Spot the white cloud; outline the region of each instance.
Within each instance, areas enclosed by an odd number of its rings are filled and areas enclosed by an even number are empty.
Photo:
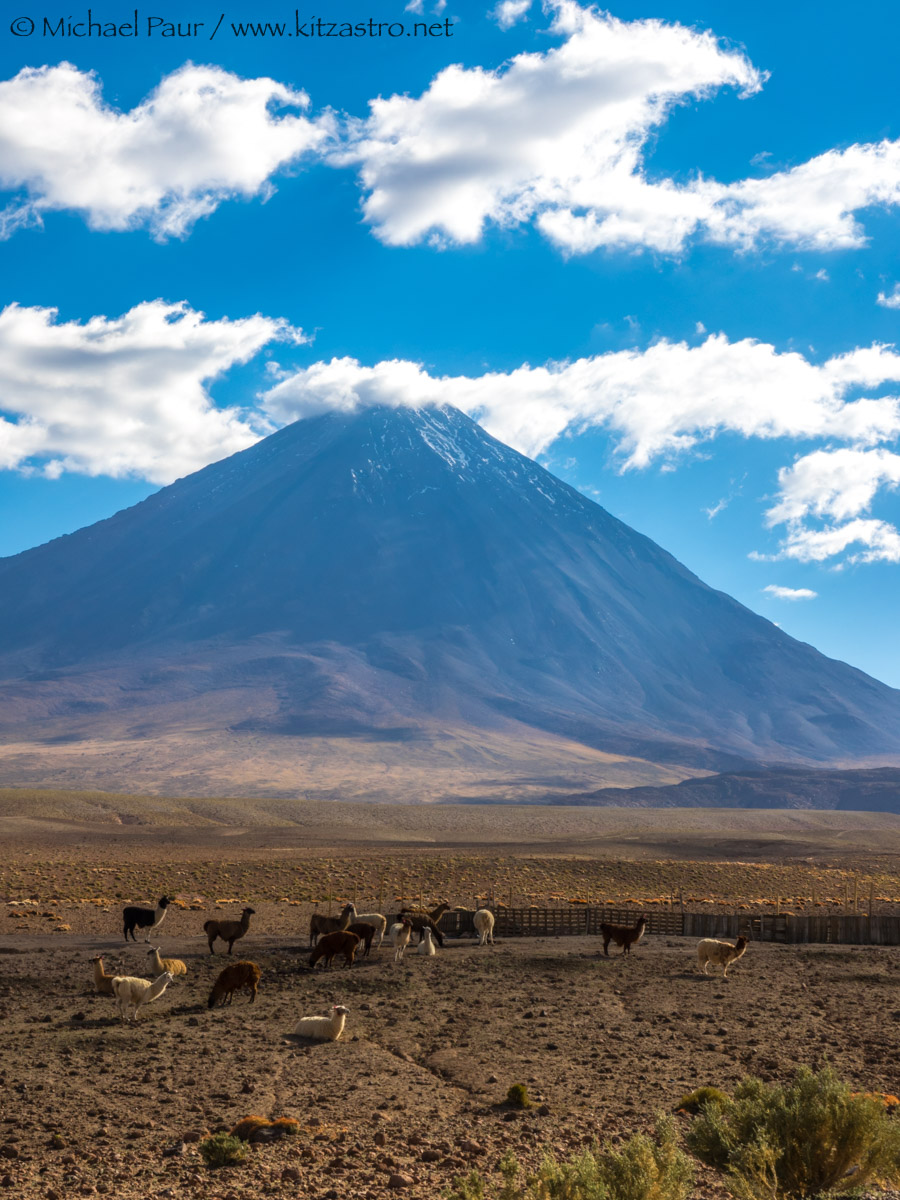
[[[303,336],[284,322],[258,315],[235,320],[210,321],[188,307],[158,300],[139,304],[117,319],[97,316],[84,323],[58,322],[56,310],[10,305],[0,313],[0,411],[0,468],[35,469],[53,477],[64,471],[119,477],[134,475],[163,484],[252,444],[273,427],[258,417],[233,408],[215,408],[206,386],[237,364],[246,362],[273,340],[299,341]]]
[[[510,28],[525,16],[532,7],[533,0],[502,0],[492,12],[492,15],[502,29]]]
[[[796,601],[817,598],[818,593],[810,589],[804,588],[796,589],[775,585],[768,585],[761,590],[777,599],[781,599],[791,601]]]
[[[895,488],[900,482],[900,456],[885,449],[842,448],[818,450],[800,458],[790,467],[782,468],[779,474],[779,501],[767,513],[769,525],[803,520],[810,515],[845,521],[869,510],[877,491],[884,486]]]
[[[713,35],[654,20],[623,21],[567,0],[544,0],[562,44],[543,53],[520,54],[498,69],[447,67],[418,98],[397,95],[372,101],[370,119],[351,125],[352,145],[336,154],[335,163],[359,165],[365,218],[388,245],[408,245],[429,238],[438,245],[479,241],[487,224],[510,225],[531,221],[565,254],[584,254],[600,248],[648,248],[675,254],[694,236],[748,250],[768,241],[816,251],[860,247],[866,238],[855,214],[872,206],[900,204],[900,142],[886,141],[830,150],[806,162],[777,172],[767,169],[765,153],[753,161],[764,176],[726,184],[699,175],[685,183],[651,176],[644,159],[647,142],[677,104],[733,86],[745,97],[760,89],[766,78],[744,55],[722,45]],[[502,26],[511,26],[529,7],[525,0],[507,0],[493,11]]]
[[[818,450],[799,458],[790,466],[779,470],[779,500],[765,514],[769,526],[785,524],[788,531],[775,557],[795,558],[805,561],[820,561],[843,554],[852,545],[861,544],[865,549],[850,556],[849,561],[897,560],[900,535],[893,526],[881,520],[859,518],[870,510],[877,493],[882,489],[895,489],[900,483],[900,456],[886,449],[850,447]],[[813,525],[816,519],[844,524]]]
[[[859,545],[862,549],[848,556],[846,561],[852,563],[865,563],[879,561],[900,562],[900,532],[890,523],[875,519],[858,519],[837,527],[831,526],[819,529],[798,526],[790,530],[777,557],[789,558],[804,562],[823,562],[828,559],[842,555],[852,546]]]
[[[125,114],[104,103],[98,78],[64,62],[57,66],[22,70],[12,79],[0,82],[0,188],[23,191],[26,198],[0,214],[0,234],[6,236],[51,210],[72,209],[81,212],[94,230],[119,230],[147,226],[158,239],[186,234],[199,218],[209,215],[225,199],[269,194],[269,176],[311,152],[323,150],[332,126],[328,116],[313,121],[295,113],[273,114],[273,106],[304,110],[310,103],[306,94],[266,78],[244,80],[218,67],[188,64],[166,77],[140,105]]]
[[[900,204],[900,142],[884,141],[876,144],[854,145],[842,151],[832,150],[789,170],[728,185],[702,181],[695,185],[712,203],[704,221],[708,238],[748,250],[766,238],[808,250],[832,250],[859,247],[865,243],[864,233],[853,214],[871,206]]]
[[[19,194],[0,215],[0,238],[40,221],[45,212],[76,210],[98,231],[148,227],[156,238],[182,236],[228,198],[268,197],[276,174],[292,168],[305,156],[359,169],[365,218],[388,245],[407,245],[426,240],[445,245],[477,242],[489,223],[510,226],[530,221],[565,254],[587,253],[602,247],[679,253],[691,239],[704,239],[747,251],[767,242],[817,250],[858,247],[866,240],[857,215],[871,206],[900,204],[900,141],[835,148],[799,165],[773,172],[758,158],[760,177],[726,184],[701,176],[686,162],[681,179],[654,177],[645,160],[648,143],[676,106],[734,87],[744,98],[760,89],[767,77],[742,54],[707,33],[659,20],[623,21],[570,0],[544,0],[558,44],[543,52],[520,53],[498,68],[448,66],[419,97],[401,95],[372,99],[368,118],[303,115],[310,103],[306,93],[268,78],[242,79],[216,66],[186,65],[170,75],[136,108],[123,113],[103,101],[99,79],[68,64],[25,69],[0,84],[0,188]],[[533,7],[529,0],[500,0],[492,16],[508,29]],[[425,0],[409,0],[408,11],[425,12]]]
[[[900,283],[897,283],[889,295],[884,292],[880,292],[877,297],[877,305],[891,309],[896,309],[900,308]]]
[[[583,8],[569,0],[553,0],[553,31],[565,40],[547,53],[520,54],[498,70],[453,65],[440,72],[420,98],[396,95],[371,101],[371,116],[352,127],[353,144],[335,156],[337,164],[358,164],[365,191],[364,214],[382,240],[393,245],[411,244],[431,234],[457,244],[478,241],[487,221],[509,224],[535,218],[546,235],[570,251],[605,245],[648,245],[674,251],[709,212],[712,201],[703,191],[676,187],[670,180],[649,184],[641,173],[643,145],[676,104],[732,85],[747,94],[761,87],[762,76],[743,55],[723,48],[712,35],[655,20],[627,22]]]
[[[891,347],[873,346],[814,365],[797,353],[778,353],[772,346],[747,339],[734,343],[718,334],[696,346],[663,341],[643,351],[629,350],[538,367],[526,365],[508,373],[491,372],[479,377],[434,377],[416,363],[393,360],[366,367],[350,357],[320,362],[283,380],[261,397],[266,411],[278,424],[330,408],[349,410],[360,404],[382,403],[414,406],[447,402],[476,417],[490,433],[533,457],[563,433],[601,425],[609,430],[627,467],[644,467],[657,459],[670,457],[726,432],[757,438],[830,438],[873,445],[900,432],[900,402],[894,397],[852,399],[854,390],[900,380],[900,356]]]

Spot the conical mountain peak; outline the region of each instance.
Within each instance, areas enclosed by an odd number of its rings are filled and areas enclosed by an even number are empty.
[[[14,735],[21,679],[43,677],[34,712],[56,730],[62,693],[83,690],[102,717],[80,709],[79,730],[111,725],[134,702],[156,714],[150,724],[158,732],[178,693],[180,722],[199,710],[233,737],[328,736],[373,739],[415,737],[548,739],[606,754],[697,769],[765,762],[885,762],[900,754],[900,694],[846,665],[827,659],[698,579],[665,551],[450,407],[382,407],[309,416],[220,463],[215,463],[105,521],[0,563],[0,665],[9,684],[0,716]]]

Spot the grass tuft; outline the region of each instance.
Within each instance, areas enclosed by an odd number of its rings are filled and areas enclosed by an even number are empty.
[[[515,1108],[524,1109],[532,1107],[532,1102],[529,1096],[528,1090],[525,1084],[519,1083],[511,1086],[507,1093],[506,1102]]]

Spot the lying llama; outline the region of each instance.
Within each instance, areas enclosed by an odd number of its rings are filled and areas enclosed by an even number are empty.
[[[335,1005],[328,1017],[316,1016],[309,1016],[300,1019],[293,1031],[294,1036],[325,1040],[336,1041],[341,1036],[350,1010],[343,1006]]]
[[[172,973],[165,972],[151,982],[137,977],[115,976],[112,980],[112,987],[118,1010],[124,1022],[127,1018],[126,1013],[128,1008],[132,1008],[132,1020],[136,1022],[138,1010],[159,997],[173,980]]]
[[[310,917],[309,940],[310,947],[315,945],[320,935],[324,935],[334,932],[348,929],[349,925],[358,919],[353,903],[348,903],[341,911],[340,916],[336,918],[314,912]]]
[[[402,961],[404,951],[410,940],[412,931],[411,923],[407,918],[403,918],[402,920],[392,925],[389,932],[389,937],[395,952],[394,957],[396,962]]]
[[[608,947],[611,940],[623,948],[623,955],[630,954],[631,946],[640,941],[644,934],[647,923],[647,917],[643,915],[638,918],[635,926],[631,927],[600,923],[600,931],[604,939],[604,953],[608,958],[609,954]]]
[[[218,938],[228,943],[228,953],[231,954],[234,942],[244,936],[249,928],[250,918],[256,911],[249,907],[244,907],[239,921],[227,921],[210,919],[204,923],[204,931],[207,935],[210,953],[214,953],[213,947],[214,941]]]
[[[358,914],[355,918],[355,923],[365,923],[373,925],[379,938],[377,947],[381,946],[387,927],[387,921],[385,916],[379,913],[368,913],[366,914]]]
[[[147,956],[152,958],[151,968],[158,974],[166,971],[170,972],[173,976],[183,975],[187,972],[186,964],[180,959],[161,958],[159,954],[159,949],[152,947]]]
[[[432,937],[431,930],[426,926],[422,931],[421,940],[417,948],[417,954],[428,956],[432,956],[436,955],[436,949]]]
[[[168,897],[162,896],[159,900],[155,910],[138,906],[126,906],[123,911],[123,930],[126,943],[130,934],[133,941],[137,941],[134,930],[138,927],[147,929],[147,935],[145,941],[149,944],[151,937],[159,927],[166,916],[167,908],[170,902]]]
[[[245,989],[251,991],[250,1000],[251,1005],[255,1000],[261,973],[260,969],[255,963],[248,961],[238,961],[223,969],[215,981],[208,1000],[208,1008],[212,1009],[223,997],[227,997],[226,1003],[231,1004],[234,993]]]
[[[489,940],[492,945],[494,944],[493,932],[495,921],[493,913],[488,909],[479,909],[474,914],[472,919],[474,928],[480,939],[478,945],[485,946]]]
[[[723,978],[727,978],[727,967],[745,954],[748,942],[746,936],[740,936],[735,944],[711,938],[703,939],[699,942],[697,950],[698,956],[698,965],[704,974],[708,974],[707,965],[711,962],[722,967]]]
[[[352,967],[354,957],[360,941],[359,935],[342,930],[333,932],[323,935],[317,945],[311,952],[308,965],[313,969],[318,961],[325,958],[325,970],[330,966],[335,956],[340,953],[344,955],[348,968]]]
[[[368,957],[370,950],[372,941],[376,932],[376,927],[372,924],[358,921],[349,926],[347,932],[355,934],[365,946],[364,956]]]
[[[103,955],[98,955],[90,960],[93,965],[93,972],[94,982],[98,993],[106,995],[114,995],[112,983],[115,976],[106,974],[103,967]]]

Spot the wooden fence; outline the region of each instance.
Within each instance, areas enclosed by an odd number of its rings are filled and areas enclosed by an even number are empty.
[[[799,914],[720,914],[662,909],[647,912],[648,933],[668,936],[734,938],[743,935],[754,941],[770,941],[793,944],[800,943],[900,945],[900,916],[853,914],[803,915]],[[635,925],[640,910],[586,905],[554,909],[524,908],[495,908],[495,935],[503,937],[529,936],[544,937],[599,935],[601,923]],[[470,913],[451,911],[443,915],[438,924],[442,933],[458,937],[474,934]]]

